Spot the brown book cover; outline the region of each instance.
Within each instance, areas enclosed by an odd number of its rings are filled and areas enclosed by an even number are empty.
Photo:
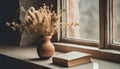
[[[91,58],[90,60],[91,55],[89,54],[84,53],[80,52],[72,51],[73,52],[69,52],[61,55],[55,56],[52,58],[53,64],[56,64],[64,66],[69,67],[81,64],[83,64],[91,62]]]

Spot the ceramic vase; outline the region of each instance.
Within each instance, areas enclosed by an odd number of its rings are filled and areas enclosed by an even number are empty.
[[[54,52],[55,52],[55,48],[51,41],[52,36],[45,36],[41,37],[39,44],[37,46],[37,53],[41,60],[42,59],[48,59],[53,56]]]

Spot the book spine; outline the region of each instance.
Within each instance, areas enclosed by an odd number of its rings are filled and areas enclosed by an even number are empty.
[[[53,64],[57,64],[63,66],[68,66],[68,61],[67,60],[63,60],[62,58],[62,60],[58,58],[53,57],[52,59],[53,63]]]

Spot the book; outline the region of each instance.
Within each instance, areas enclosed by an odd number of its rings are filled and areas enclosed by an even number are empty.
[[[81,64],[90,63],[91,61],[91,57],[90,59],[91,55],[89,54],[83,53],[81,52],[73,51],[71,52],[70,52],[60,55],[52,57],[53,64],[61,65],[66,67],[70,67]]]

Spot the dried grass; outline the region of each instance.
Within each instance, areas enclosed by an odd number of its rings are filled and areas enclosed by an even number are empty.
[[[34,34],[40,36],[51,36],[55,34],[58,30],[58,28],[66,28],[66,26],[70,26],[68,27],[79,25],[76,23],[68,23],[70,24],[64,23],[60,23],[59,20],[62,15],[62,11],[58,11],[58,13],[55,13],[55,11],[50,10],[48,6],[44,4],[43,5],[43,6],[36,10],[35,9],[34,7],[30,7],[27,11],[22,7],[21,8],[22,12],[26,13],[25,14],[23,22],[24,20],[24,22],[20,24],[13,22],[11,23],[7,22],[6,25],[9,26],[14,30],[20,29],[18,30],[22,33],[29,34]],[[53,6],[54,5],[51,5],[51,9]]]

